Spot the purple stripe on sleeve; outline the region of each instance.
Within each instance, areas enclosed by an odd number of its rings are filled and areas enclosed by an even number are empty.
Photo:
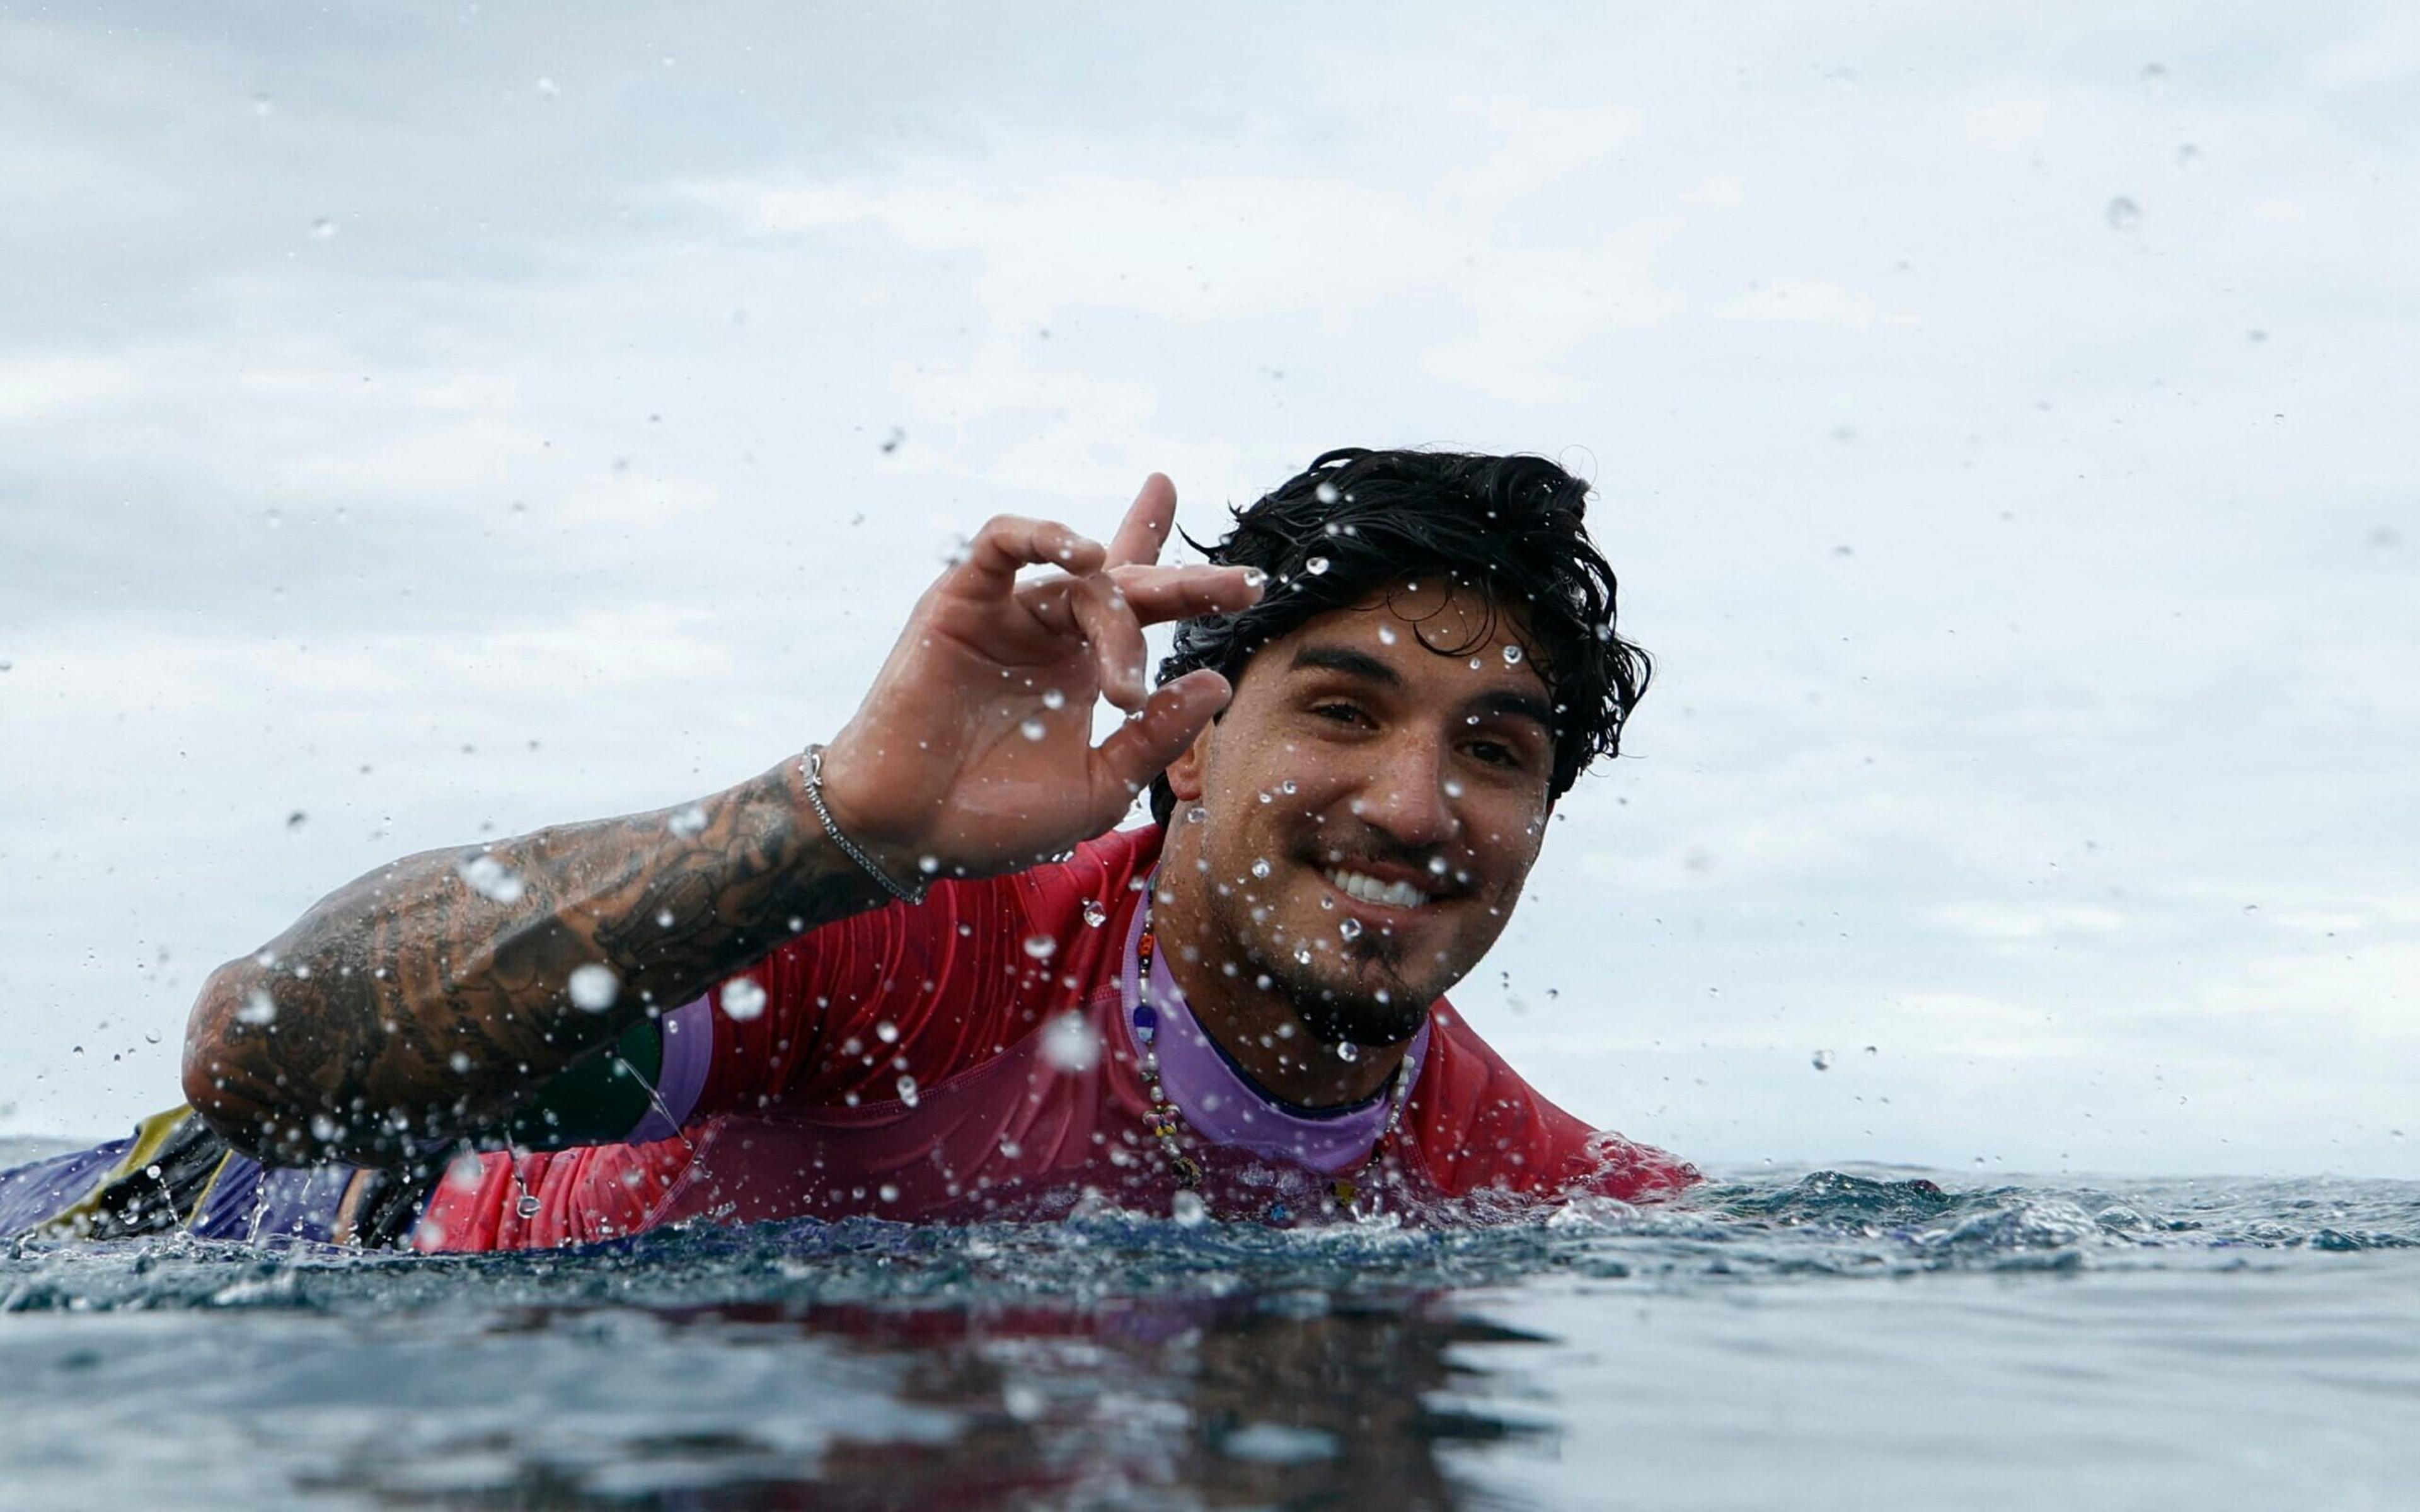
[[[662,1017],[662,1055],[657,1087],[657,1103],[625,1138],[628,1143],[645,1143],[675,1137],[694,1108],[705,1085],[712,1059],[714,1025],[710,997],[702,995]]]

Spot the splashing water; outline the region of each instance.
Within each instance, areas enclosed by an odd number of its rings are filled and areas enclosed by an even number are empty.
[[[1660,1207],[1588,1200],[1547,1213],[1471,1204],[1431,1217],[1275,1228],[1172,1202],[1166,1216],[1104,1210],[1071,1222],[924,1227],[871,1220],[683,1228],[549,1254],[431,1257],[222,1242],[18,1243],[0,1257],[0,1459],[28,1506],[150,1506],[172,1477],[178,1506],[515,1504],[681,1504],[1595,1505],[1611,1484],[1637,1506],[2401,1505],[2420,1462],[2407,1422],[2420,1381],[2420,1182],[2132,1180],[1957,1186],[1904,1170],[1727,1178]],[[139,1443],[78,1435],[121,1417],[146,1425]],[[2324,1426],[2304,1449],[2277,1435],[2281,1423]],[[628,1381],[678,1381],[678,1391],[633,1396]]]
[[[1045,1026],[1040,1050],[1043,1059],[1060,1072],[1075,1075],[1088,1072],[1097,1064],[1101,1048],[1100,1037],[1081,1011],[1068,1011],[1056,1016]]]
[[[575,968],[569,973],[566,984],[568,996],[574,1007],[587,1012],[602,1012],[612,1008],[620,994],[620,980],[612,968],[600,963],[588,963]]]
[[[525,884],[492,856],[483,853],[468,859],[457,867],[458,875],[477,893],[496,903],[509,904],[519,902],[525,893]]]
[[[733,978],[723,984],[717,995],[721,1011],[735,1022],[750,1022],[761,1016],[767,1004],[767,994],[764,988],[751,977]]]

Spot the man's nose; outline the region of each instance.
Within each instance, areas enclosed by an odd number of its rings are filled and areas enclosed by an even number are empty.
[[[1445,749],[1432,738],[1407,736],[1390,742],[1378,753],[1369,777],[1352,806],[1357,818],[1411,850],[1441,846],[1460,839],[1461,819],[1449,788]]]

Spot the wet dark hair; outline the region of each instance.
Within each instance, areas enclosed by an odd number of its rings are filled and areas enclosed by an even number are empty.
[[[1198,668],[1216,668],[1234,684],[1254,654],[1321,613],[1364,602],[1390,583],[1437,576],[1485,594],[1489,613],[1466,645],[1430,645],[1441,655],[1464,656],[1493,640],[1498,616],[1509,610],[1551,694],[1555,719],[1551,795],[1559,799],[1597,757],[1617,754],[1622,728],[1648,685],[1652,664],[1644,650],[1614,634],[1617,579],[1583,528],[1588,485],[1544,457],[1342,448],[1323,454],[1305,471],[1234,515],[1233,530],[1209,547],[1186,538],[1215,563],[1253,566],[1268,578],[1264,598],[1247,610],[1184,621],[1158,674],[1162,683]],[[1163,777],[1153,783],[1152,812],[1165,825],[1175,800]]]

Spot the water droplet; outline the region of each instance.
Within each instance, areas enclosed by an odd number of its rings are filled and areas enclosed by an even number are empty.
[[[1441,856],[1430,858],[1427,869],[1433,875],[1443,876],[1448,870],[1448,861]]]
[[[1874,1056],[1878,1055],[1878,1047],[1872,1044],[1869,1044],[1863,1047],[1863,1053],[1868,1056]]]
[[[1341,496],[1338,489],[1331,484],[1324,481],[1315,486],[1314,496],[1318,502],[1325,504],[1332,504],[1338,501]]]
[[[1267,790],[1261,790],[1257,795],[1259,802],[1263,804],[1268,804],[1274,801],[1272,793]]]
[[[938,856],[928,854],[919,856],[919,870],[925,875],[936,875],[939,870],[942,863]]]
[[[601,1012],[611,1008],[618,997],[621,982],[615,972],[604,964],[591,962],[578,966],[569,973],[566,983],[568,995],[574,1007],[586,1012]]]
[[[2129,197],[2121,195],[2111,199],[2104,208],[2104,219],[2112,230],[2123,233],[2133,231],[2140,219],[2141,212],[2137,204]]]
[[[1514,666],[1523,662],[1525,654],[1520,646],[1507,643],[1502,649],[1502,657],[1507,666]]]
[[[1255,878],[1264,879],[1270,875],[1272,871],[1271,865],[1266,856],[1255,858],[1249,870]]]
[[[324,1144],[332,1143],[348,1132],[344,1125],[332,1117],[324,1113],[314,1114],[310,1120],[310,1129],[315,1138]]]
[[[1206,1203],[1195,1191],[1180,1188],[1172,1196],[1171,1210],[1172,1221],[1181,1227],[1190,1228],[1202,1226],[1209,1218]]]
[[[1390,646],[1396,644],[1399,639],[1398,632],[1391,626],[1381,623],[1377,628],[1377,639],[1381,644]]]
[[[561,90],[556,82],[550,77],[542,76],[535,80],[533,87],[539,95],[549,98],[560,97]]]
[[[1296,964],[1302,965],[1309,965],[1311,962],[1311,953],[1307,945],[1298,945],[1294,953],[1294,958]]]
[[[485,1165],[477,1152],[466,1149],[458,1152],[448,1163],[443,1180],[448,1186],[466,1192],[474,1191],[482,1184]]]
[[[243,1005],[237,1010],[235,1016],[240,1023],[252,1026],[264,1026],[273,1023],[279,1014],[277,1005],[266,991],[255,989],[247,995]]]
[[[310,229],[310,234],[313,239],[322,240],[332,239],[337,233],[338,229],[337,224],[334,220],[323,217],[314,221]]]
[[[1019,730],[1024,738],[1032,742],[1039,742],[1046,737],[1048,729],[1039,717],[1029,717],[1020,723]]]
[[[751,978],[740,977],[725,981],[718,995],[721,1008],[724,1014],[736,1022],[752,1021],[761,1016],[766,1005],[767,995],[763,987]]]
[[[1812,1067],[1819,1072],[1828,1071],[1833,1063],[1833,1056],[1829,1050],[1818,1049],[1810,1057]]]
[[[1049,959],[1058,949],[1056,939],[1047,934],[1036,934],[1027,937],[1023,942],[1023,949],[1028,956],[1038,961]]]
[[[1458,798],[1465,795],[1465,786],[1458,779],[1447,779],[1442,783],[1442,790],[1449,798]]]
[[[1082,904],[1082,919],[1088,927],[1097,929],[1105,925],[1109,917],[1108,909],[1099,901],[1087,898]]]
[[[518,902],[524,894],[525,885],[491,856],[483,853],[458,866],[458,873],[473,890],[494,902],[508,904]]]
[[[1307,559],[1304,564],[1304,569],[1307,574],[1312,576],[1324,576],[1330,568],[1330,560],[1324,556],[1313,556]]]
[[[916,1080],[912,1075],[903,1074],[897,1078],[895,1085],[899,1100],[906,1105],[912,1108],[918,1105],[920,1099]]]
[[[1363,932],[1363,927],[1357,918],[1348,916],[1340,921],[1339,932],[1342,938],[1349,942],[1357,939]]]
[[[895,1184],[884,1183],[877,1188],[876,1196],[882,1203],[892,1203],[897,1201],[899,1196],[899,1189]]]
[[[1060,689],[1053,687],[1045,690],[1042,695],[1042,701],[1046,708],[1055,711],[1063,707],[1066,701],[1065,694]]]
[[[1469,669],[1475,671],[1483,670],[1484,664],[1481,658],[1473,656],[1468,661],[1467,665]]]
[[[448,1060],[449,1068],[458,1074],[465,1073],[472,1068],[473,1060],[465,1052],[456,1051],[449,1056]]]
[[[308,817],[305,811],[298,810],[289,813],[286,821],[286,827],[290,832],[300,831],[307,825]]]
[[[1297,783],[1293,779],[1289,779],[1280,782],[1279,791],[1284,795],[1293,795],[1298,792]]]
[[[659,928],[670,929],[675,921],[675,915],[669,907],[659,908],[655,916],[655,921]]]
[[[702,806],[692,804],[675,811],[668,821],[668,826],[674,834],[682,838],[692,838],[700,834],[706,827],[707,816]]]
[[[1347,1041],[1335,1045],[1335,1053],[1338,1058],[1349,1062],[1357,1061],[1359,1051],[1357,1043]]]
[[[1101,1039],[1082,1012],[1070,1011],[1053,1019],[1045,1028],[1040,1045],[1041,1057],[1050,1065],[1063,1072],[1077,1074],[1091,1071],[1098,1062]]]

